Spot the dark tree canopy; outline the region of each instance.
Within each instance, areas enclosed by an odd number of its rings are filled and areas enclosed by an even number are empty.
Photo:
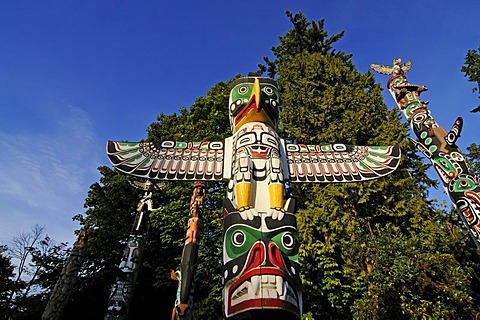
[[[462,66],[461,71],[464,72],[466,77],[468,77],[468,81],[473,82],[477,84],[477,86],[473,88],[473,92],[479,92],[480,88],[480,47],[476,50],[468,50],[468,51],[465,57],[465,64]],[[470,111],[473,112],[480,112],[480,105]]]

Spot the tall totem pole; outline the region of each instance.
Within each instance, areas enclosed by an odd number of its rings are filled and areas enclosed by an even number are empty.
[[[445,190],[455,206],[460,217],[468,229],[469,233],[477,247],[480,248],[480,177],[472,175],[461,151],[456,144],[462,130],[463,122],[461,117],[457,118],[449,132],[439,126],[432,116],[426,102],[420,99],[420,93],[427,90],[426,86],[408,83],[405,73],[411,68],[411,61],[401,64],[401,59],[395,59],[392,66],[372,64],[372,69],[383,74],[392,74],[387,84],[389,91],[395,100],[398,106],[408,121],[417,139],[410,139],[421,152],[431,161],[443,184]]]
[[[268,78],[251,76],[237,79],[233,82],[228,106],[232,135],[223,141],[209,142],[180,142],[170,141],[148,142],[107,142],[107,154],[114,167],[127,174],[154,180],[224,180],[228,182],[226,198],[224,202],[223,243],[223,284],[224,312],[226,317],[244,319],[262,316],[291,319],[300,319],[302,314],[302,292],[298,255],[299,243],[293,199],[289,197],[285,187],[285,183],[330,183],[363,181],[381,177],[391,173],[397,168],[400,160],[400,150],[398,146],[354,146],[342,144],[310,145],[286,143],[276,132],[280,110],[280,98],[276,82]]]
[[[203,213],[206,193],[204,181],[195,181],[192,195],[190,203],[190,217],[181,259],[180,271],[176,271],[172,270],[170,279],[178,281],[178,286],[177,295],[174,308],[172,312],[172,320],[192,320],[193,298],[195,283],[199,275],[196,268],[198,258],[200,229],[200,217]]]
[[[125,250],[118,268],[118,273],[115,283],[112,285],[104,320],[122,320],[127,319],[128,313],[132,299],[136,280],[139,270],[142,257],[144,241],[148,230],[148,220],[150,212],[153,210],[152,191],[155,186],[152,182],[148,180],[144,183],[133,181],[129,183],[136,188],[144,191],[137,206],[135,220],[126,245]]]
[[[86,251],[88,227],[85,227],[80,230],[76,241],[73,246],[72,250],[68,259],[62,270],[59,278],[50,296],[49,300],[42,316],[42,320],[54,320],[61,319],[65,308],[69,300],[73,287],[77,280],[79,272],[84,260]]]

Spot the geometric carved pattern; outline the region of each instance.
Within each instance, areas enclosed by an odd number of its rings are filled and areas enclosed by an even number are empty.
[[[224,146],[223,142],[188,142],[190,143],[168,141],[156,142],[120,142],[108,141],[107,148],[107,154],[115,168],[125,173],[148,179],[169,180],[223,180]]]
[[[390,174],[396,169],[400,161],[400,148],[397,146],[373,147],[344,145],[345,144],[323,145],[304,145],[286,144],[287,161],[290,173],[290,182],[352,182],[373,179]]]

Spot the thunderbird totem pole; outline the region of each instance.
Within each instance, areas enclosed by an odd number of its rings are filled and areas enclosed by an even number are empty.
[[[228,180],[226,199],[224,203],[223,241],[223,283],[224,313],[227,318],[251,318],[259,316],[274,316],[278,318],[299,319],[302,313],[302,294],[298,252],[299,246],[293,198],[288,197],[285,186],[287,182],[314,182],[321,183],[354,182],[378,178],[393,172],[398,166],[400,159],[400,150],[398,146],[373,147],[338,144],[326,145],[308,145],[287,143],[276,132],[280,110],[279,90],[273,79],[252,76],[237,79],[233,82],[228,107],[232,132],[232,136],[223,141],[209,142],[180,142],[168,141],[131,143],[108,141],[107,154],[114,167],[127,174],[151,180]]]
[[[437,124],[427,107],[428,102],[419,99],[420,93],[427,90],[426,86],[408,83],[405,73],[411,69],[411,61],[401,64],[401,59],[395,59],[392,66],[372,64],[372,69],[383,74],[393,74],[387,84],[389,91],[406,118],[418,140],[410,139],[421,152],[431,161],[443,184],[445,190],[454,204],[462,220],[468,228],[469,233],[477,247],[480,248],[480,177],[472,175],[462,153],[456,144],[462,130],[463,122],[461,117],[457,118],[448,134],[445,129]]]

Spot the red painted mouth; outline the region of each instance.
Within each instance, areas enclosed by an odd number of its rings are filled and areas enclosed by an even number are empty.
[[[298,316],[300,315],[299,302],[299,298],[296,291],[293,286],[291,281],[287,280],[291,277],[283,271],[277,268],[267,267],[261,267],[249,271],[236,281],[228,290],[229,299],[228,302],[228,316],[232,315],[252,309],[279,309],[286,310]]]

